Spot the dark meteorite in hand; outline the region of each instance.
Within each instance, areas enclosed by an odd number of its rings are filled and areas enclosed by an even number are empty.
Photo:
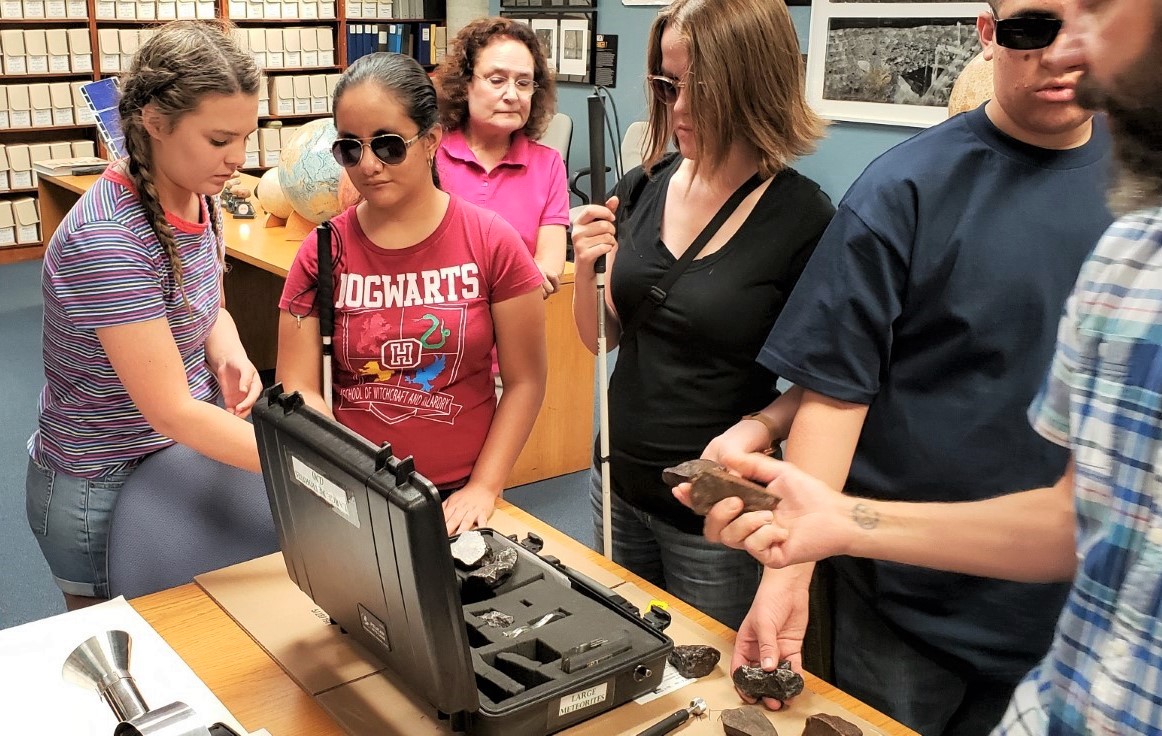
[[[732,680],[739,690],[753,698],[768,698],[784,701],[799,695],[804,690],[804,681],[801,675],[793,671],[789,661],[779,662],[778,668],[770,672],[766,672],[760,667],[740,666],[732,674]]]
[[[725,498],[738,497],[744,502],[743,512],[774,509],[780,499],[767,492],[763,486],[731,474],[721,465],[712,461],[700,459],[685,462],[663,471],[663,481],[672,487],[684,482],[691,483],[690,499],[692,511],[700,515],[706,515],[712,506]]]

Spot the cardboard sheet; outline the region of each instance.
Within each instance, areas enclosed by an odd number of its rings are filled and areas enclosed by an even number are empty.
[[[371,653],[340,632],[337,626],[330,624],[327,614],[315,605],[288,577],[281,553],[274,554],[198,576],[194,579],[287,673],[304,690],[313,695],[381,670],[383,666]]]

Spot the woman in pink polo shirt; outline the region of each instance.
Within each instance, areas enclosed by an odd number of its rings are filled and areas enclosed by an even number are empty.
[[[543,277],[542,294],[546,298],[558,289],[560,275],[564,267],[569,204],[566,169],[558,151],[537,143],[556,110],[555,83],[539,40],[528,25],[505,18],[494,17],[474,20],[460,31],[436,73],[440,119],[445,132],[436,160],[442,188],[470,202],[496,212],[513,225],[532,254]]]

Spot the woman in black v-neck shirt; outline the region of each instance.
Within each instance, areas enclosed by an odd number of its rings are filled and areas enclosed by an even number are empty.
[[[614,560],[736,629],[751,604],[762,570],[748,554],[704,541],[701,519],[674,500],[660,476],[663,468],[700,456],[707,443],[744,415],[766,406],[774,398],[776,378],[754,360],[835,208],[817,184],[788,167],[789,161],[811,150],[823,127],[805,103],[798,43],[784,4],[757,4],[742,0],[679,0],[661,12],[652,27],[648,46],[650,146],[645,165],[625,174],[608,206],[586,206],[574,223],[573,240],[577,261],[574,314],[583,342],[596,352],[596,301],[594,259],[607,254],[607,343],[620,348],[609,389]],[[740,186],[757,174],[761,182],[718,229],[670,289],[664,303],[634,323],[646,297]],[[595,538],[601,540],[601,476],[594,470]],[[678,153],[664,154],[670,141],[677,143]]]

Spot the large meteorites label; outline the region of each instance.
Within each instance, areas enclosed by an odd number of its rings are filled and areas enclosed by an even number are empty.
[[[292,455],[291,459],[294,476],[297,481],[329,505],[341,516],[356,528],[360,527],[357,508],[353,498],[343,489],[312,468],[299,458]]]
[[[603,684],[567,695],[561,698],[559,708],[558,716],[561,717],[603,702],[607,699],[608,682]]]

